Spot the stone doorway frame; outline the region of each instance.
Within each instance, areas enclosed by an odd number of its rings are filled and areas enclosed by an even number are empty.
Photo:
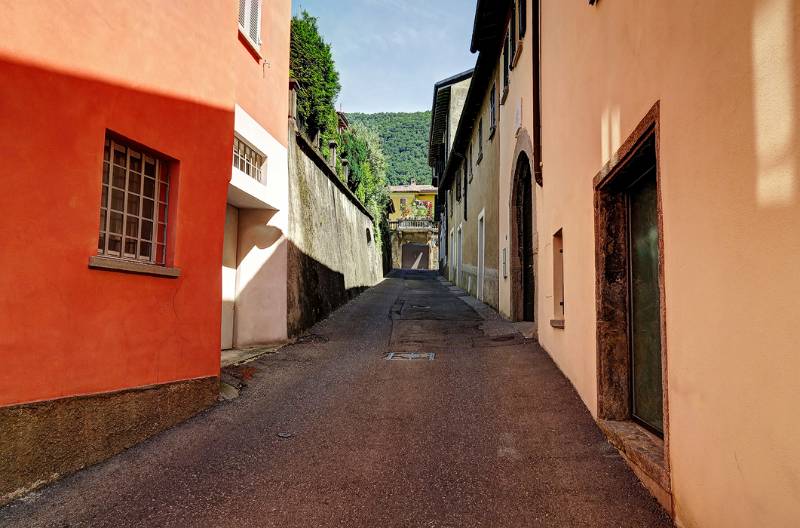
[[[527,159],[529,171],[531,195],[532,222],[531,227],[531,244],[532,252],[531,259],[533,266],[533,290],[531,294],[533,298],[533,318],[536,322],[538,305],[536,294],[538,287],[538,273],[536,273],[538,260],[538,243],[536,213],[537,212],[535,184],[542,185],[535,177],[533,162],[533,144],[527,131],[522,127],[517,134],[517,140],[513,158],[513,163],[511,179],[512,184],[509,199],[509,253],[511,308],[511,318],[515,321],[522,321],[524,317],[524,278],[522,272],[522,261],[519,255],[519,246],[518,220],[521,207],[517,203],[517,197],[522,187],[520,180],[522,163]]]
[[[662,178],[660,148],[660,103],[656,102],[622,145],[595,177],[593,181],[594,193],[597,338],[597,409],[598,423],[613,445],[617,447],[638,476],[668,512],[672,513],[671,480],[669,458],[668,351],[666,339],[666,307],[664,275],[664,251],[662,195]],[[627,171],[630,162],[647,140],[654,140],[656,164],[657,212],[659,235],[659,282],[664,431],[663,440],[632,420],[630,394],[630,352],[628,310],[628,251],[625,190],[633,175]]]

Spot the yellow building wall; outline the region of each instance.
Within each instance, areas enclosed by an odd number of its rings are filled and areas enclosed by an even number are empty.
[[[500,271],[499,288],[499,312],[508,317],[512,317],[512,276],[510,271],[512,250],[510,208],[513,201],[512,191],[517,161],[514,155],[517,142],[521,135],[533,138],[533,128],[534,118],[533,111],[534,103],[532,39],[536,38],[536,29],[533,25],[533,6],[531,2],[527,12],[527,33],[518,46],[520,50],[517,62],[509,76],[509,91],[504,103],[498,106],[498,139],[501,145],[498,172],[499,205],[498,238],[500,248],[497,267]],[[499,94],[502,89],[502,73],[503,57],[501,53],[498,64],[497,85]],[[541,188],[533,183],[534,194],[534,215]],[[533,242],[535,258],[539,248],[538,237],[534,236]],[[506,273],[503,272],[503,253],[504,249],[506,254]],[[537,223],[534,217],[533,226],[535,232],[537,227]]]
[[[436,194],[434,193],[398,192],[391,192],[390,197],[394,206],[394,212],[389,215],[389,221],[395,221],[405,217],[413,216],[412,205],[415,200],[432,203],[431,214],[432,216],[435,206]],[[412,213],[404,215],[401,203],[402,198],[406,200],[408,210]]]

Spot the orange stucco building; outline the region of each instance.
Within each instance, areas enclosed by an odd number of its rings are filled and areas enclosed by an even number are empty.
[[[290,1],[211,2],[157,1],[18,2],[2,0],[0,8],[0,172],[6,185],[0,204],[8,220],[0,223],[0,360],[0,430],[0,504],[31,487],[102,459],[204,408],[216,399],[220,363],[221,281],[226,196],[230,202],[235,122],[243,109],[285,149],[287,143],[288,67]]]

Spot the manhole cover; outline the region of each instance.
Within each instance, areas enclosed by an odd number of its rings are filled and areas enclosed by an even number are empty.
[[[384,358],[387,360],[426,360],[431,361],[435,359],[435,353],[422,353],[412,352],[410,353],[390,353]]]

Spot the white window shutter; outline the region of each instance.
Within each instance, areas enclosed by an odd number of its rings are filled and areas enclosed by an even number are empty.
[[[260,0],[250,0],[251,5],[250,8],[249,31],[249,35],[253,42],[260,45]]]
[[[239,0],[239,26],[244,29],[246,26],[246,12],[248,0]]]
[[[260,34],[260,23],[261,13],[260,4],[261,0],[239,0],[239,25],[241,29],[254,44],[261,45]]]

